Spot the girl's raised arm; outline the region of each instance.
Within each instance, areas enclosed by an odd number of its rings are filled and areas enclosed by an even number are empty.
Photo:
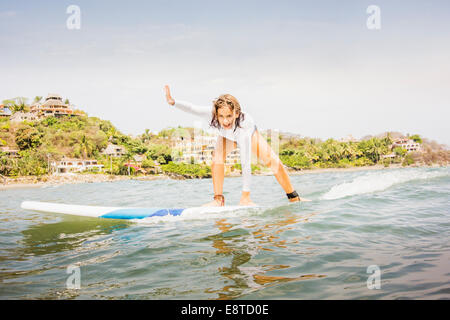
[[[168,85],[165,85],[165,90],[166,98],[167,102],[171,105],[174,105],[175,103],[174,99],[172,98],[170,94],[170,90]]]
[[[191,103],[184,101],[179,100],[177,99],[176,101],[171,97],[170,90],[168,85],[166,85],[165,88],[166,95],[166,99],[169,104],[174,106],[181,110],[201,117],[209,121],[211,120],[212,112],[212,107],[203,107],[194,105]]]

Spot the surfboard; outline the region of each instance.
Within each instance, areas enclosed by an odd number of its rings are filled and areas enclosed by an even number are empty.
[[[102,206],[80,205],[67,204],[32,201],[24,201],[20,204],[22,209],[30,210],[39,212],[63,214],[82,216],[103,218],[116,219],[141,219],[153,217],[174,216],[185,215],[191,213],[216,213],[253,208],[263,208],[259,206],[234,206],[212,207],[169,208],[161,208],[153,207],[149,208],[141,207],[112,207]]]

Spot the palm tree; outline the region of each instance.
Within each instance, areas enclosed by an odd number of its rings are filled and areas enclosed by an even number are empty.
[[[151,134],[149,129],[145,129],[145,131],[141,136],[141,140],[144,144],[145,143],[151,139]]]
[[[92,153],[94,149],[94,147],[90,140],[88,139],[86,135],[83,135],[81,138],[79,145],[80,145],[80,150],[83,156],[83,158],[87,158],[92,155]]]
[[[25,112],[29,111],[29,109],[27,105],[27,101],[28,99],[24,97],[17,97],[15,98],[14,99],[15,103],[14,106],[14,110],[15,112],[19,111],[21,112]]]
[[[33,101],[34,103],[38,103],[42,100],[43,96],[36,96]]]
[[[28,108],[27,101],[28,99],[24,97],[15,97],[17,98],[7,99],[2,101],[2,105],[3,104],[14,113],[19,111],[28,112],[29,110],[29,106]]]
[[[126,163],[129,164],[130,164],[130,162],[133,158],[134,154],[129,150],[127,150],[127,153],[123,156]],[[128,175],[130,175],[130,167],[128,164],[127,168],[128,166]]]
[[[353,160],[355,157],[356,156],[355,151],[352,147],[351,143],[343,143],[341,144],[342,150],[342,154],[341,152],[342,157],[344,157],[350,160]]]
[[[376,138],[371,138],[368,142],[368,144],[365,152],[368,158],[372,160],[375,163],[379,161],[380,159],[381,154],[383,154],[387,148],[387,147],[383,145],[380,139]]]

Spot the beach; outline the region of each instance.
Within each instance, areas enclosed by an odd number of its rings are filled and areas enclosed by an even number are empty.
[[[0,190],[20,188],[35,188],[60,185],[65,184],[90,183],[105,182],[110,182],[124,180],[150,180],[169,179],[169,177],[165,175],[132,176],[124,175],[94,174],[65,173],[65,174],[34,176],[25,176],[13,178],[5,178],[0,185]]]

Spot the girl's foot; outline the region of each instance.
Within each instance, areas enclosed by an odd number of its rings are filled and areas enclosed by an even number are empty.
[[[289,202],[299,202],[300,201],[300,197],[298,195],[297,197],[289,199]]]
[[[252,202],[254,201],[248,200],[242,200],[242,198],[239,204],[241,206],[257,206],[256,203]]]
[[[214,201],[208,203],[202,206],[224,206],[224,204],[225,200],[223,195],[215,195],[214,197]]]
[[[203,205],[201,206],[204,207],[218,207],[223,206],[222,202],[219,200],[214,200],[210,202]]]

